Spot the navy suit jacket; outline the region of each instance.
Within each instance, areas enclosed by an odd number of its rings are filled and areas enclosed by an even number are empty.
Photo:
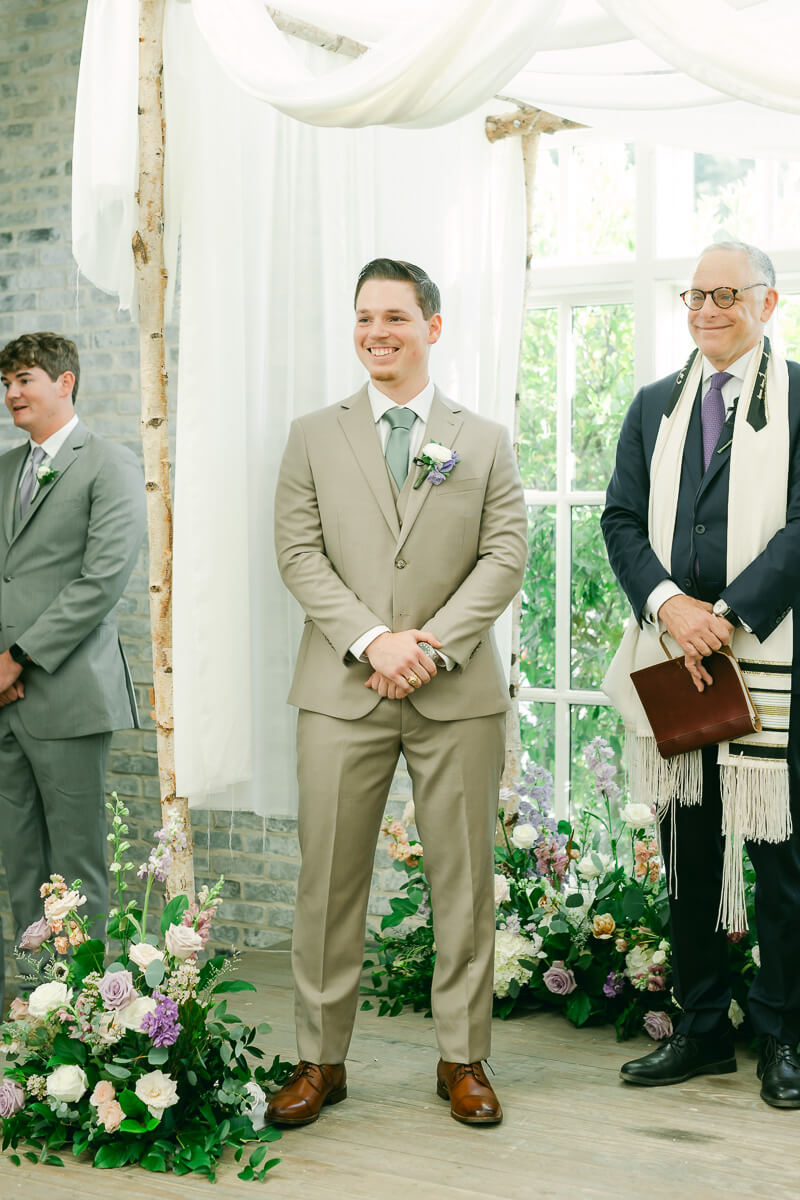
[[[669,572],[659,561],[648,538],[650,466],[662,415],[676,381],[677,373],[639,389],[624,421],[618,444],[615,469],[608,490],[601,524],[611,565],[641,625],[646,600],[658,583],[671,578],[685,593],[710,603],[722,597],[763,642],[800,598],[800,364],[788,362],[790,452],[786,524],[738,576],[726,584],[727,512],[732,419],[726,422],[707,472],[703,472],[699,390],[687,433]],[[793,691],[800,692],[800,619],[794,621]],[[751,502],[760,502],[756,491]]]

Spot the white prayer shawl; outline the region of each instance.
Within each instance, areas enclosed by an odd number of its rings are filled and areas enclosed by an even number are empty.
[[[787,752],[793,640],[791,611],[763,643],[737,626],[732,644],[762,722],[762,731],[718,746],[725,848],[719,923],[733,932],[747,929],[742,858],[743,840],[785,841],[791,833]],[[763,339],[752,355],[736,411],[730,461],[726,581],[731,582],[766,546],[773,535],[785,526],[789,461],[788,376],[785,360],[770,353]],[[672,808],[674,833],[674,801],[694,805],[702,800],[701,752],[693,751],[665,760],[659,755],[648,721],[630,678],[630,672],[664,660],[656,628],[647,622],[641,630],[632,616],[602,686],[623,718],[628,734],[628,757],[632,792],[639,800],[654,801],[660,817]],[[648,522],[651,545],[665,569],[669,572],[685,443],[694,402],[702,379],[702,356],[696,350],[684,369],[683,385],[674,408],[663,416],[652,458]],[[670,889],[675,886],[676,843],[673,835]]]

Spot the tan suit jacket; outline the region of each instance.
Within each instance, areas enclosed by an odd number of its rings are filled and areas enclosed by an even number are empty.
[[[437,637],[455,666],[412,694],[410,701],[423,716],[436,720],[462,719],[502,712],[508,705],[508,691],[490,627],[522,585],[527,549],[526,510],[517,465],[506,429],[435,393],[424,438],[456,449],[461,460],[443,483],[410,489],[402,525],[365,386],[349,399],[294,421],[280,471],[275,510],[276,549],[281,577],[305,610],[306,622],[288,702],[307,710],[346,719],[362,718],[379,702],[377,693],[363,686],[373,668],[354,660],[348,649],[372,627],[383,624],[393,631],[425,627]],[[421,471],[412,465],[412,483]]]

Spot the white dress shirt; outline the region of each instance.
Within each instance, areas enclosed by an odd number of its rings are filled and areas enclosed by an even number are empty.
[[[757,348],[753,347],[725,369],[731,376],[722,387],[722,394],[725,405],[725,420],[729,418],[735,402],[740,394],[751,359]],[[663,581],[655,587],[648,597],[644,609],[644,618],[658,628],[661,624],[657,615],[662,604],[672,596],[685,594],[672,579]],[[717,373],[717,368],[703,355],[702,396],[703,400],[710,389],[712,376]],[[749,628],[742,623],[742,627],[750,632]]]
[[[40,463],[39,470],[46,469],[51,463],[71,432],[77,424],[79,419],[76,413],[68,422],[43,442],[39,443],[30,442],[29,452],[20,476],[20,489],[32,458],[34,449],[39,444],[45,453]],[[32,500],[38,493],[40,486],[37,478],[36,487],[32,495]]]
[[[416,419],[410,430],[409,465],[424,443],[424,439],[434,393],[434,383],[429,379],[424,389],[404,405],[399,406],[376,386],[370,379],[368,385],[368,395],[382,451],[384,454],[391,427],[389,422],[384,419],[385,413],[394,408],[401,407],[412,410],[416,415]],[[379,625],[369,630],[350,647],[350,653],[357,659],[363,662],[368,662],[365,652],[367,646],[382,632],[391,632],[386,625]],[[452,669],[452,663],[441,651],[437,651],[448,670]]]

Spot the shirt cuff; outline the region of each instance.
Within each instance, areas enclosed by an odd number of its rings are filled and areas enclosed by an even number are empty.
[[[654,626],[658,627],[660,623],[658,619],[658,611],[662,604],[675,595],[680,595],[684,594],[672,579],[663,581],[652,590],[645,603],[643,613],[644,619]]]
[[[385,632],[392,632],[384,625],[380,625],[370,629],[355,642],[350,646],[350,652],[355,659],[362,662],[370,662],[364,653],[368,646],[376,637]]]

